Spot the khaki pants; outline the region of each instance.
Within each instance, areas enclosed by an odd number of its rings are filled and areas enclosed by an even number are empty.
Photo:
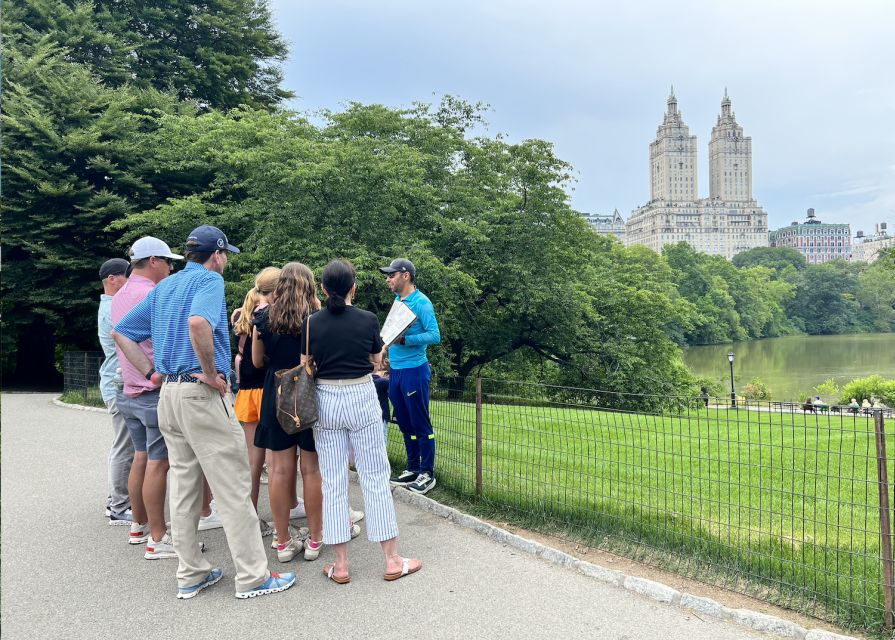
[[[158,410],[159,425],[168,448],[170,465],[169,498],[173,543],[179,559],[177,574],[179,588],[193,586],[205,578],[212,567],[200,551],[197,532],[203,493],[202,478],[203,472],[213,493],[236,570],[235,583],[237,591],[248,591],[265,582],[269,577],[267,557],[260,531],[258,517],[251,501],[251,482],[244,433],[232,411],[230,401],[207,384],[186,382],[166,383],[162,385]]]

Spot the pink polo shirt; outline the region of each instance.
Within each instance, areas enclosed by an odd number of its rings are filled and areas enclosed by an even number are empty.
[[[156,285],[152,280],[140,275],[131,275],[124,286],[114,296],[112,300],[111,317],[113,326],[122,320],[130,310],[143,300]],[[116,343],[116,349],[124,383],[124,394],[130,397],[135,397],[146,391],[152,391],[160,388],[144,378],[140,372],[125,356]],[[154,363],[152,340],[145,340],[139,345],[150,361]]]

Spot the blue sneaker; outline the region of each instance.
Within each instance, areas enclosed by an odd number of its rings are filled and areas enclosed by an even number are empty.
[[[131,509],[127,509],[126,511],[118,513],[119,512],[110,511],[109,518],[109,526],[129,526],[133,524],[133,519]]]
[[[241,599],[253,598],[257,596],[280,592],[284,591],[293,585],[296,579],[296,572],[289,572],[283,573],[271,572],[268,580],[252,590],[245,592],[236,592],[235,597]]]
[[[178,589],[177,598],[180,599],[189,599],[194,597],[202,590],[220,581],[223,575],[222,568],[214,567],[203,580],[196,584],[189,587],[182,587]]]

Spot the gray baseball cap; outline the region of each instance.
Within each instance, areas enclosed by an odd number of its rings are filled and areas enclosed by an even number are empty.
[[[412,279],[415,279],[416,270],[414,265],[409,259],[399,258],[392,261],[388,267],[380,267],[379,271],[385,274],[389,274],[398,272],[403,273],[410,273]]]
[[[130,265],[129,261],[119,258],[114,258],[106,261],[102,264],[99,270],[99,276],[102,281],[111,275],[125,275],[127,272]]]

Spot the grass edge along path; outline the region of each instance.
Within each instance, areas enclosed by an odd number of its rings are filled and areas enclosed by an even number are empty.
[[[437,437],[437,497],[460,502],[466,510],[613,553],[829,621],[840,626],[880,632],[883,620],[876,459],[872,420],[863,416],[825,416],[712,409],[663,415],[639,414],[561,405],[536,406],[486,403],[483,409],[483,493],[475,497],[475,408],[472,403],[434,400],[431,406]],[[406,460],[396,427],[391,430],[389,452],[396,469]]]

